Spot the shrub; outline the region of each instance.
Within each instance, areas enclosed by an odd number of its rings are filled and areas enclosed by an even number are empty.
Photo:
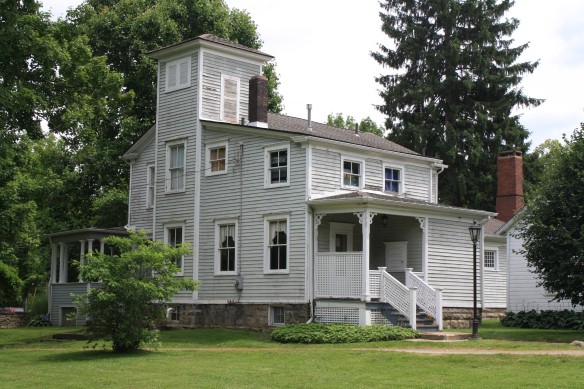
[[[49,320],[47,315],[35,315],[28,324],[28,327],[40,327],[51,326],[51,324]]]
[[[578,312],[566,310],[560,311],[554,311],[550,310],[538,312],[534,310],[515,312],[508,312],[501,320],[502,325],[509,327],[513,327],[539,329],[557,329],[584,330],[584,312]]]
[[[381,325],[365,326],[360,326],[345,324],[331,324],[312,323],[308,324],[298,324],[288,325],[275,329],[272,333],[272,339],[281,343],[305,343],[309,344],[320,343],[347,343],[368,342],[409,339],[417,338],[420,334],[416,331],[408,328]]]

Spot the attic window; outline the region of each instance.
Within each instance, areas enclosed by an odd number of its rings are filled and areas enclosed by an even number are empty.
[[[190,87],[191,71],[191,57],[185,57],[173,61],[167,62],[166,67],[166,92],[170,92],[176,90],[185,88]]]
[[[238,78],[226,75],[221,75],[221,110],[220,115],[221,121],[233,123],[239,123],[239,105],[240,83],[240,79]]]

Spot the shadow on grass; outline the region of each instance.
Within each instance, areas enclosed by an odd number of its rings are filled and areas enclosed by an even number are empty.
[[[145,350],[139,350],[128,353],[114,353],[113,351],[100,349],[99,350],[87,349],[85,350],[63,351],[62,350],[40,357],[39,360],[47,362],[52,362],[56,363],[76,361],[78,362],[83,361],[108,360],[117,359],[123,360],[124,359],[130,359],[146,357],[154,354],[153,351]]]

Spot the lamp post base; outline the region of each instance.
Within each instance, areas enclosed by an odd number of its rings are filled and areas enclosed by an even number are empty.
[[[476,340],[480,339],[480,338],[478,334],[479,322],[478,318],[475,317],[473,320],[472,327],[472,335],[470,339]]]

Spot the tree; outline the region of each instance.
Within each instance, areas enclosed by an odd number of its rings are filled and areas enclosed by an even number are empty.
[[[327,124],[335,127],[349,129],[355,129],[357,122],[353,116],[347,115],[345,119],[342,113],[332,114],[332,113],[327,116]],[[369,116],[359,122],[359,131],[371,133],[375,134],[379,136],[383,136],[383,129],[377,126],[373,120]]]
[[[186,245],[175,247],[148,240],[144,234],[131,233],[129,237],[114,237],[106,238],[106,243],[118,249],[119,255],[109,255],[98,253],[93,253],[87,257],[85,264],[81,265],[81,273],[84,280],[102,280],[99,288],[91,289],[88,294],[77,296],[76,301],[81,314],[91,316],[87,326],[94,339],[112,341],[113,352],[129,352],[137,350],[144,343],[156,342],[159,333],[152,329],[164,316],[163,303],[170,301],[179,290],[197,290],[198,282],[191,279],[175,277],[179,270],[175,263],[177,259],[190,253],[190,247]]]
[[[393,73],[375,78],[382,87],[380,94],[385,103],[376,108],[387,116],[386,126],[389,130],[388,138],[413,150],[442,159],[449,167],[440,177],[440,200],[450,205],[494,210],[496,187],[496,157],[499,152],[512,148],[526,152],[528,131],[519,123],[518,116],[511,113],[515,107],[537,106],[542,100],[527,97],[518,86],[524,74],[533,72],[538,62],[516,62],[528,45],[513,46],[513,41],[510,37],[519,24],[517,19],[503,17],[513,4],[513,0],[431,0],[420,2],[405,0],[384,0],[382,4],[382,28],[394,45],[379,45],[379,51],[371,54],[377,62],[392,69]]]
[[[263,75],[268,78],[268,111],[275,113],[280,113],[284,110],[283,99],[282,95],[278,92],[278,88],[280,84],[279,77],[276,71],[276,66],[275,62],[269,62],[264,65],[262,69]]]
[[[540,278],[540,285],[550,292],[555,293],[554,300],[567,299],[574,305],[584,305],[584,123],[572,135],[571,140],[567,140],[563,151],[554,153],[554,161],[548,165],[533,199],[529,204],[522,220],[521,235],[524,241],[523,254]]]

